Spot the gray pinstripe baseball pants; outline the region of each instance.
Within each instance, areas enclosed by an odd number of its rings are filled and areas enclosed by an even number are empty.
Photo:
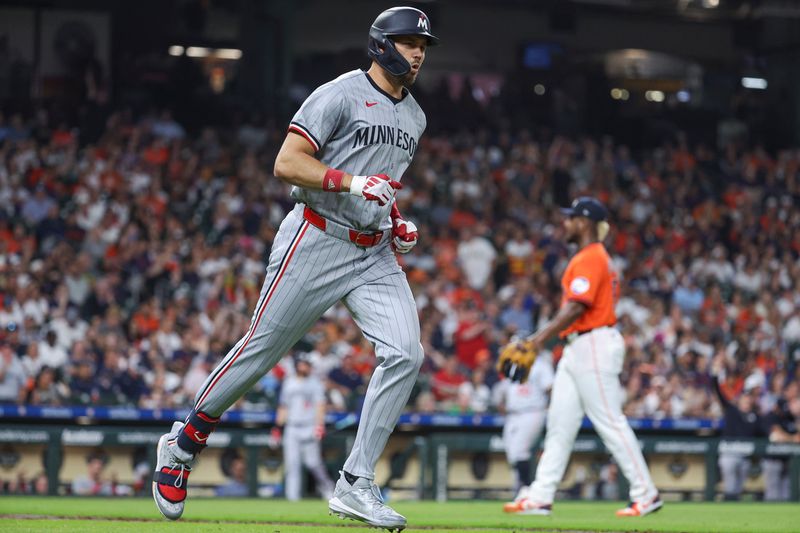
[[[389,234],[373,248],[363,248],[324,232],[303,219],[302,206],[298,205],[283,221],[274,242],[262,291],[247,333],[229,352],[207,379],[197,394],[194,409],[217,418],[268,372],[319,318],[330,306],[342,301],[365,336],[374,346],[379,363],[369,384],[354,445],[344,469],[354,475],[373,479],[375,465],[409,397],[423,359],[417,310],[408,284],[389,245]]]

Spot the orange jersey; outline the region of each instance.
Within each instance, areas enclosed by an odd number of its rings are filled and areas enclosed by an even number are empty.
[[[600,327],[613,325],[617,322],[614,308],[619,294],[618,277],[611,263],[611,258],[602,244],[598,242],[589,245],[580,250],[571,260],[567,266],[562,278],[562,308],[568,301],[577,301],[587,306],[586,311],[567,328],[560,333],[560,337],[564,338],[575,331],[580,333]]]

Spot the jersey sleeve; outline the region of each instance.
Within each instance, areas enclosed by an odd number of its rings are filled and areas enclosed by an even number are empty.
[[[290,122],[289,131],[301,135],[311,144],[315,152],[319,151],[327,142],[335,131],[341,119],[345,105],[344,98],[340,89],[333,82],[318,87],[305,101]]]
[[[565,289],[565,301],[576,301],[586,305],[592,307],[595,303],[599,288],[602,282],[605,270],[602,265],[598,264],[592,257],[587,257],[578,261],[572,266],[570,279],[568,280]]]

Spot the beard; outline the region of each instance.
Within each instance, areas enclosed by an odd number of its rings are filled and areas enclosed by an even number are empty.
[[[418,73],[413,72],[409,71],[406,75],[402,76],[401,81],[404,87],[410,88],[415,83]]]
[[[389,75],[393,80],[395,82],[409,89],[415,82],[418,74],[418,70],[416,73],[410,70],[409,72],[401,76],[397,76],[389,73]]]
[[[579,232],[574,229],[575,228],[569,229],[565,228],[564,239],[568,244],[574,244],[578,243],[579,239]]]

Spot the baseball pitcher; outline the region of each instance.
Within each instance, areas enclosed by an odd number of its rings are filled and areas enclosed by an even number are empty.
[[[184,509],[187,480],[195,459],[224,412],[287,352],[330,306],[342,301],[374,348],[379,362],[368,388],[354,445],[328,504],[332,513],[386,529],[399,530],[406,526],[406,519],[384,504],[374,483],[374,467],[410,395],[423,359],[417,311],[410,288],[393,252],[406,253],[417,243],[417,228],[402,216],[393,201],[402,176],[410,164],[426,125],[425,115],[409,91],[425,60],[427,47],[437,43],[427,16],[415,8],[395,7],[381,13],[370,28],[368,53],[372,60],[370,69],[350,71],[314,90],[291,121],[287,136],[275,162],[274,175],[293,186],[291,196],[298,202],[280,226],[271,251],[265,280],[248,332],[229,352],[198,392],[192,413],[160,439],[153,491],[158,508],[167,519],[179,519]]]
[[[617,275],[602,241],[608,232],[607,211],[602,203],[592,197],[582,197],[575,200],[570,208],[563,209],[565,235],[568,240],[577,244],[580,249],[567,266],[562,278],[562,306],[556,317],[527,340],[504,347],[498,362],[499,369],[506,375],[524,382],[537,353],[548,339],[557,334],[567,342],[556,372],[547,417],[547,429],[543,453],[526,499],[505,504],[504,511],[512,513],[550,515],[557,487],[564,474],[577,433],[585,413],[630,483],[630,504],[617,512],[617,516],[642,516],[661,509],[662,502],[652,480],[637,440],[621,409],[623,393],[619,380],[625,353],[623,336],[613,327],[616,323],[614,305],[619,293]]]

